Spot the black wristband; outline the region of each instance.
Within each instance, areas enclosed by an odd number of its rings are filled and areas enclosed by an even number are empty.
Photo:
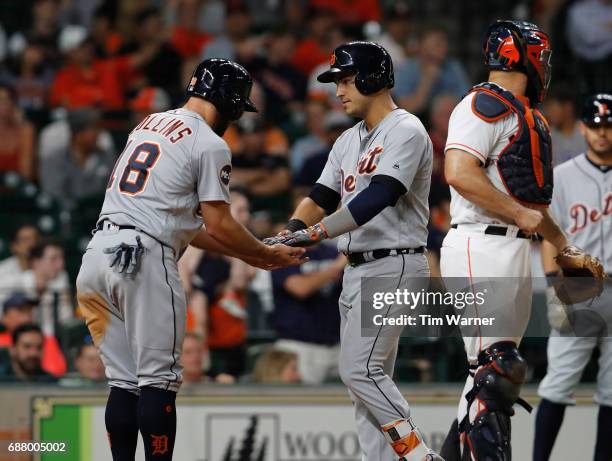
[[[302,220],[295,218],[293,218],[286,224],[285,229],[290,231],[293,232],[300,230],[305,229],[308,227]]]

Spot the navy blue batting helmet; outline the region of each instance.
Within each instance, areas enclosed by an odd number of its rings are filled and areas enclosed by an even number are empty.
[[[392,88],[394,84],[394,76],[392,60],[388,52],[381,46],[373,42],[355,41],[338,46],[331,55],[330,68],[317,77],[318,81],[324,83],[334,82],[343,77],[355,74],[355,85],[360,94],[369,95],[386,88]]]
[[[212,103],[222,116],[230,120],[236,120],[240,118],[244,111],[257,112],[256,107],[250,99],[250,95],[252,87],[252,80],[249,74],[243,67],[236,63],[225,59],[213,58],[204,60],[195,69],[186,90],[186,95],[200,97]]]
[[[603,125],[612,126],[612,94],[606,93],[601,93],[599,94],[591,95],[584,100],[581,114],[581,120],[586,124],[590,126],[601,126]]]

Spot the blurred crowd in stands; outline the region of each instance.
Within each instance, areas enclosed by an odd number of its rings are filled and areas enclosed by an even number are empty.
[[[105,380],[102,363],[74,304],[74,280],[89,233],[95,223],[111,170],[132,128],[147,115],[181,105],[184,87],[196,63],[207,57],[224,57],[243,63],[255,79],[252,98],[260,112],[245,114],[224,136],[233,153],[232,214],[261,238],[272,235],[282,227],[294,205],[316,181],[337,136],[354,123],[339,107],[334,85],[318,83],[315,76],[327,66],[332,48],[345,41],[362,38],[379,42],[392,54],[395,70],[394,96],[398,105],[418,115],[431,133],[435,158],[430,201],[431,210],[429,252],[433,275],[438,273],[437,254],[449,225],[449,192],[443,176],[443,153],[451,111],[470,86],[487,78],[482,62],[481,39],[487,25],[497,18],[529,19],[540,24],[551,34],[553,51],[553,83],[543,109],[552,126],[555,163],[561,163],[586,149],[577,127],[576,105],[582,95],[612,88],[612,1],[604,0],[454,1],[366,0],[3,0],[0,10],[0,254],[5,259],[0,262],[0,379],[57,382],[74,385]],[[314,384],[336,379],[339,322],[337,304],[345,258],[327,243],[308,250],[309,263],[271,273],[254,269],[241,261],[189,248],[179,263],[189,302],[188,331],[183,350],[185,381],[229,383],[246,379],[254,382]],[[399,357],[400,379],[422,380],[463,379],[449,370],[453,352],[433,340],[405,346],[411,353]]]

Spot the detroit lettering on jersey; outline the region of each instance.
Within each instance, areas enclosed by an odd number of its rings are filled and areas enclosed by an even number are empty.
[[[139,130],[145,131],[149,131],[153,133],[157,133],[167,138],[170,142],[174,144],[182,139],[186,136],[190,136],[194,133],[191,128],[185,125],[185,122],[176,117],[173,117],[166,113],[160,114],[150,114],[144,118],[141,123],[136,126],[132,131],[130,135]]]
[[[569,230],[569,234],[574,234],[577,232],[583,231],[589,224],[596,223],[602,219],[612,215],[612,192],[610,192],[603,198],[601,210],[584,203],[576,203],[571,206],[569,210],[569,214],[572,220],[572,224]]]
[[[586,155],[582,154],[557,166],[554,170],[554,190],[550,210],[553,217],[567,234],[572,244],[578,246],[602,261],[606,272],[612,272],[612,249],[608,244],[612,239],[612,171],[605,172],[591,164]]]
[[[330,188],[340,194],[342,205],[346,206],[357,194],[368,187],[373,176],[378,175],[390,176],[402,183],[407,191],[398,201],[395,206],[388,207],[362,226],[338,238],[338,248],[342,251],[367,251],[384,248],[413,248],[424,246],[427,238],[428,198],[431,176],[433,154],[431,142],[421,122],[413,115],[399,108],[390,112],[378,125],[368,132],[363,121],[346,130],[334,143],[323,171],[317,182]]]

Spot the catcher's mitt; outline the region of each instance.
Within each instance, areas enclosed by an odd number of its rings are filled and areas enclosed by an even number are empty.
[[[563,276],[557,277],[553,284],[558,298],[565,304],[574,304],[586,301],[600,295],[603,290],[605,274],[603,266],[600,260],[586,253],[582,250],[574,246],[568,246],[559,252],[554,261],[562,268]]]

